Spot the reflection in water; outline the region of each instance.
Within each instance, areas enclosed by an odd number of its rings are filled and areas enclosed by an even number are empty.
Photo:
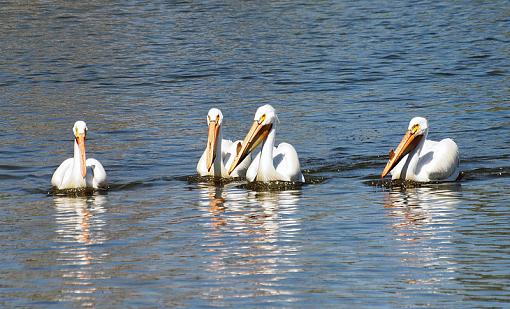
[[[419,289],[429,290],[432,294],[438,282],[449,279],[457,268],[453,252],[455,237],[455,212],[461,197],[460,187],[456,187],[441,189],[426,187],[422,187],[400,191],[389,191],[386,197],[385,206],[388,211],[388,215],[395,219],[392,224],[396,246],[400,256],[401,266],[401,280]]]
[[[60,256],[58,260],[62,270],[62,276],[65,282],[62,298],[63,301],[78,301],[81,306],[90,306],[95,307],[95,300],[92,295],[96,290],[94,281],[98,279],[104,279],[105,275],[96,269],[97,264],[101,262],[104,257],[91,253],[90,245],[102,244],[106,240],[103,229],[106,223],[102,218],[102,214],[106,211],[103,206],[105,202],[105,196],[98,196],[88,197],[68,197],[56,196],[54,200],[56,209],[56,241],[59,245]]]
[[[224,206],[225,200],[223,197],[223,187],[210,186],[209,187],[205,187],[203,191],[201,191],[201,195],[204,195],[204,198],[201,199],[201,202],[208,200],[208,204],[211,215],[211,222],[214,227],[219,227],[226,224],[225,218],[221,214],[224,212],[225,208]]]
[[[286,290],[280,286],[279,282],[290,279],[287,274],[304,271],[296,260],[299,248],[296,242],[301,231],[300,222],[296,213],[300,191],[266,192],[255,192],[234,188],[228,188],[205,186],[201,188],[201,202],[203,207],[208,209],[203,213],[210,218],[210,224],[211,228],[204,243],[210,256],[207,267],[208,271],[213,273],[215,279],[223,281],[230,281],[236,289],[225,289],[225,285],[210,288],[204,296],[210,301],[214,301],[216,305],[221,305],[230,298],[259,297],[276,295],[284,296],[286,301],[292,301],[296,299],[293,291]]]

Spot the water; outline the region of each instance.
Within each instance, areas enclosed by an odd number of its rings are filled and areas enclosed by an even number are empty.
[[[0,274],[0,304],[4,307],[182,307],[194,306],[275,307],[506,307],[510,301],[510,210],[508,206],[510,183],[510,59],[509,7],[505,1],[448,3],[364,1],[342,2],[272,2],[138,3],[108,4],[101,1],[63,3],[10,1],[0,5],[0,233],[1,241]],[[306,176],[316,183],[269,192],[255,191],[241,183],[210,184],[194,181],[195,165],[207,142],[206,113],[211,106],[223,109],[225,137],[239,139],[247,133],[257,107],[269,102],[276,108],[281,122],[276,140],[295,144]],[[409,120],[418,114],[429,118],[431,140],[453,137],[460,147],[464,179],[458,184],[437,184],[418,187],[383,187],[378,179],[390,149],[400,141]],[[107,193],[82,198],[49,195],[51,175],[60,162],[72,155],[72,124],[79,119],[86,120],[89,128],[88,156],[97,158],[106,166],[111,188]]]

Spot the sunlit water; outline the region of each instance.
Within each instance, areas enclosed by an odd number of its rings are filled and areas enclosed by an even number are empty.
[[[14,2],[0,5],[0,246],[0,304],[4,307],[172,307],[176,306],[291,307],[507,307],[510,300],[510,103],[510,57],[509,7],[506,1],[437,3],[433,2],[270,2],[140,3],[108,4],[101,1],[71,2]],[[192,177],[207,138],[205,116],[210,107],[220,107],[224,114],[224,137],[240,139],[246,134],[258,105],[272,103],[281,119],[276,140],[294,143],[310,184],[269,191],[246,186],[243,182],[211,184]],[[429,117],[430,139],[454,138],[460,147],[464,177],[460,183],[407,187],[382,185],[378,177],[384,166],[389,149],[396,146],[412,117],[417,115]],[[99,159],[105,165],[111,183],[108,192],[85,197],[49,195],[52,171],[72,153],[72,124],[80,118],[88,123],[88,156]]]

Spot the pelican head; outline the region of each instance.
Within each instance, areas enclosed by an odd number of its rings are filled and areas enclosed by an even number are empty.
[[[218,139],[223,118],[222,112],[216,108],[211,108],[208,113],[207,117],[208,131],[208,139],[206,153],[206,158],[207,170],[210,170],[216,157],[216,153],[218,146]],[[221,143],[221,139],[219,142]]]
[[[414,117],[409,123],[408,129],[405,134],[395,151],[392,149],[389,154],[390,158],[385,167],[381,175],[382,178],[386,176],[401,160],[407,154],[414,150],[427,135],[428,131],[428,122],[426,118],[420,117]]]
[[[86,154],[85,143],[87,131],[87,127],[85,122],[83,121],[76,121],[73,127],[73,133],[75,137],[75,141],[78,146],[79,151],[80,163],[80,168],[82,177],[86,177]]]
[[[278,120],[275,110],[271,105],[267,104],[258,108],[255,114],[254,121],[239,150],[238,151],[233,163],[230,167],[228,173],[230,174],[258,145],[266,139],[272,129],[274,125]]]

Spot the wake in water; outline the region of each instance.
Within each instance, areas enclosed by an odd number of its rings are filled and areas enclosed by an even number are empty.
[[[106,195],[108,190],[108,188],[97,189],[89,188],[82,188],[62,189],[58,189],[54,187],[47,192],[47,195],[52,196],[57,196],[78,197],[89,197],[95,195]]]
[[[325,182],[328,178],[320,176],[314,176],[305,174],[305,183],[299,182],[278,181],[266,182],[248,182],[243,178],[217,178],[210,176],[202,176],[194,175],[181,177],[191,184],[205,184],[209,185],[222,186],[233,183],[240,183],[237,187],[254,191],[283,191],[300,189],[306,185],[317,184]]]
[[[36,189],[26,189],[28,193],[44,194],[54,196],[65,196],[78,197],[91,196],[97,194],[107,194],[107,191],[113,191],[134,190],[163,185],[169,182],[185,182],[189,184],[203,184],[220,187],[230,184],[236,187],[258,192],[271,191],[283,191],[301,189],[308,185],[314,185],[323,183],[331,179],[342,178],[358,179],[368,186],[386,189],[407,189],[421,187],[443,188],[450,186],[458,186],[465,181],[476,181],[510,177],[510,167],[508,166],[490,168],[484,167],[465,170],[461,173],[461,178],[454,182],[438,182],[420,183],[409,181],[381,179],[378,172],[384,165],[386,156],[367,156],[365,157],[347,157],[336,163],[329,163],[323,159],[308,159],[303,164],[312,168],[302,170],[306,180],[306,183],[278,181],[267,183],[255,182],[249,183],[243,178],[217,178],[209,176],[188,175],[184,176],[165,176],[136,180],[124,183],[109,183],[108,188],[99,190],[89,189],[75,189],[59,190],[52,188],[48,190]],[[464,165],[476,165],[494,158],[481,157],[463,160]]]
[[[283,191],[294,190],[298,190],[302,188],[306,183],[297,182],[277,181],[272,181],[270,182],[250,182],[243,184],[239,185],[238,188],[247,189],[252,191],[263,192]]]
[[[405,180],[397,179],[399,180],[383,179],[372,180],[364,181],[363,183],[369,186],[375,187],[379,187],[387,189],[400,189],[404,190],[409,189],[424,187],[435,188],[456,187],[460,186],[460,180],[452,182],[427,182],[425,183],[421,182],[417,182],[409,180]]]
[[[457,186],[466,181],[481,180],[488,180],[502,177],[506,178],[510,177],[510,166],[496,167],[488,167],[465,169],[461,172],[458,178],[453,182],[435,182],[421,183],[410,181],[383,179],[380,178],[379,170],[383,170],[387,157],[382,155],[381,156],[349,157],[344,157],[341,162],[329,163],[323,159],[309,159],[304,163],[308,166],[314,167],[305,171],[309,178],[311,174],[317,174],[324,175],[329,178],[349,178],[362,179],[364,184],[374,187],[380,187],[389,189],[396,188],[407,189],[405,188]],[[510,156],[504,157],[478,157],[463,159],[460,166],[467,166],[478,165],[484,162],[488,162],[496,160],[509,159]]]
[[[387,188],[391,189],[399,187],[405,189],[405,188],[430,187],[459,186],[462,182],[478,180],[487,180],[499,178],[506,178],[510,177],[510,167],[499,167],[497,168],[479,168],[462,171],[457,179],[452,182],[430,182],[422,183],[406,180],[401,180],[381,179],[376,175],[369,176],[367,180],[363,182],[370,186]]]
[[[243,178],[236,177],[230,178],[226,178],[210,176],[189,175],[187,176],[178,177],[179,180],[182,180],[187,182],[190,184],[198,183],[211,185],[222,186],[232,183],[245,181],[245,179]]]

